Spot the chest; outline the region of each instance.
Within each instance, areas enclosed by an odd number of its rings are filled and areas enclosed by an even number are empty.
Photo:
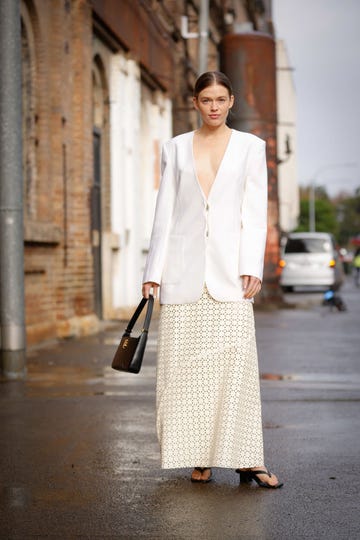
[[[193,153],[194,167],[197,179],[206,197],[209,195],[212,186],[215,181],[223,161],[225,157],[230,137],[226,139],[218,141],[212,141],[204,145],[198,140],[194,138],[193,143]]]

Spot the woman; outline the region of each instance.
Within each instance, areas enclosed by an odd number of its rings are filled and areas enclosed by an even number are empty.
[[[195,467],[191,477],[192,482],[208,482],[211,478],[211,466],[235,468],[242,482],[249,483],[254,480],[262,487],[277,488],[283,485],[263,466],[263,450],[257,357],[252,302],[261,287],[266,234],[267,178],[264,141],[255,136],[230,129],[225,122],[234,101],[230,80],[221,72],[206,72],[196,81],[193,102],[202,119],[202,126],[196,131],[177,136],[164,144],[162,155],[162,175],[149,251],[143,279],[142,294],[147,298],[151,288],[156,296],[159,285],[161,310],[159,332],[157,376],[157,426],[163,468]]]

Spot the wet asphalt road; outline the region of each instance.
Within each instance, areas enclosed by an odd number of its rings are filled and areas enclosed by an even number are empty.
[[[359,511],[360,343],[360,291],[349,281],[340,293],[348,305],[347,313],[331,312],[321,306],[321,294],[296,293],[285,296],[288,301],[297,303],[298,308],[268,312],[258,311],[256,315],[262,390],[264,432],[266,461],[285,483],[284,489],[273,491],[238,485],[235,472],[218,468],[214,472],[215,482],[203,486],[189,483],[189,470],[161,471],[154,425],[154,403],[156,328],[154,323],[150,338],[147,359],[140,375],[127,375],[114,372],[109,366],[119,333],[114,327],[96,336],[53,344],[30,351],[28,357],[28,379],[24,382],[2,382],[0,397],[1,444],[0,449],[0,537],[7,539],[47,538],[62,539],[215,539],[360,539]]]

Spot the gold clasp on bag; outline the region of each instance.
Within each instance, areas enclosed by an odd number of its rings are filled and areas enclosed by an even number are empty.
[[[122,346],[123,349],[126,349],[128,345],[129,341],[128,337],[127,340],[126,338]]]

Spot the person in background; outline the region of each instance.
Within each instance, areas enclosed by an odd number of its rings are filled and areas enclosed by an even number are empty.
[[[354,276],[355,284],[358,288],[360,285],[360,246],[356,251],[354,257],[353,262],[354,272]]]

